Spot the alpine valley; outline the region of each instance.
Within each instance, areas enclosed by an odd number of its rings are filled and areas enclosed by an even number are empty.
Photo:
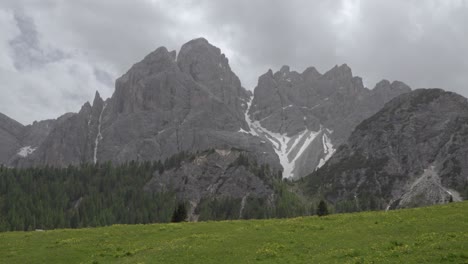
[[[277,73],[269,70],[258,78],[258,84],[252,92],[244,88],[222,52],[202,37],[185,43],[178,53],[160,47],[133,66],[115,82],[115,91],[109,99],[103,99],[97,91],[93,103],[86,102],[77,113],[67,113],[54,120],[39,121],[25,126],[0,113],[0,229],[5,230],[25,230],[31,228],[79,227],[126,223],[167,222],[178,203],[184,203],[190,220],[285,217],[314,214],[319,200],[325,200],[334,212],[391,209],[460,201],[468,198],[468,100],[462,96],[438,89],[412,89],[402,82],[382,80],[369,90],[345,63],[321,74],[312,66],[299,73],[284,65]]]

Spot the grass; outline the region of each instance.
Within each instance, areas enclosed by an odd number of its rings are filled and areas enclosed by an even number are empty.
[[[205,263],[468,263],[468,201],[439,206],[386,212],[371,212],[335,215],[320,218],[309,217],[286,219],[237,221],[139,225],[117,225],[108,227],[73,230],[55,230],[40,232],[14,232],[0,233],[0,263]]]

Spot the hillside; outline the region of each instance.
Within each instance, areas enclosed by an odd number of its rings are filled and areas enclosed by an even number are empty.
[[[138,162],[134,161],[118,165],[110,163],[86,164],[64,168],[55,168],[51,167],[19,169],[0,166],[0,231],[22,231],[40,229],[75,228],[106,226],[116,224],[141,224],[170,222],[176,203],[183,203],[189,209],[188,216],[189,221],[211,220],[260,219],[282,217],[294,217],[313,214],[314,201],[300,201],[295,193],[288,190],[291,184],[281,181],[279,173],[275,176],[268,166],[260,165],[248,158],[248,153],[232,150],[210,150],[195,154],[181,153],[171,157],[163,162]]]
[[[0,263],[222,263],[394,263],[468,263],[468,221],[466,221],[467,202],[461,202],[424,208],[399,210],[387,212],[373,212],[333,215],[321,218],[315,217],[288,219],[209,222],[172,224],[136,225],[119,225],[108,227],[87,229],[0,233]]]
[[[467,164],[468,120],[468,100],[458,94],[438,89],[419,89],[397,97],[386,104],[384,108],[375,115],[358,125],[345,144],[341,145],[327,164],[309,177],[309,192],[313,194],[321,193],[329,201],[334,203],[340,212],[366,210],[403,208],[423,206],[440,203],[445,203],[451,200],[458,201],[466,199],[468,194]]]

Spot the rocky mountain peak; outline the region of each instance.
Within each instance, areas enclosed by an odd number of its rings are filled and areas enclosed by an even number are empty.
[[[336,80],[343,79],[350,79],[353,77],[351,68],[346,64],[342,64],[341,66],[335,65],[334,67],[324,74],[324,77],[327,79],[338,79]]]
[[[167,55],[171,55],[167,48],[163,46],[162,46],[160,47],[159,47],[155,50],[144,57],[143,61],[148,63],[154,61],[159,61],[167,57]]]
[[[125,85],[125,83],[136,83],[143,78],[163,72],[171,71],[173,72],[178,70],[174,58],[175,54],[174,52],[170,52],[164,47],[160,47],[146,56],[145,56],[143,60],[135,64],[121,77],[116,80],[116,89],[119,89],[120,86]]]
[[[389,81],[385,79],[382,80],[376,84],[375,88],[374,88],[375,90],[384,89],[390,86],[391,85],[390,81]]]
[[[398,95],[405,93],[407,93],[411,91],[410,87],[404,83],[399,81],[393,81],[391,84],[390,81],[384,79],[376,84],[376,85],[372,91],[376,98],[376,100],[380,100],[382,102],[386,102]]]
[[[374,89],[374,91],[394,90],[400,90],[409,92],[411,90],[409,86],[404,83],[400,81],[395,81],[391,82],[385,79],[384,79],[379,82],[376,85]]]
[[[16,153],[21,145],[20,139],[24,131],[24,126],[18,122],[12,119],[7,116],[0,113],[0,165],[7,165],[9,158]]]
[[[310,81],[317,79],[322,76],[317,70],[315,67],[308,67],[303,71],[302,75],[305,80]]]
[[[273,73],[272,69],[270,69],[266,72],[268,73],[263,74],[269,76],[272,78],[273,78]]]
[[[283,65],[280,70],[281,73],[289,73],[290,71],[290,67],[287,65]]]
[[[95,96],[93,102],[93,107],[97,106],[98,105],[102,105],[104,101],[103,100],[100,95],[98,91],[96,91]]]
[[[0,114],[0,129],[2,129],[14,135],[21,133],[21,132],[24,127],[23,125],[16,121],[1,113]]]
[[[177,58],[177,63],[182,72],[187,73],[192,76],[195,81],[207,82],[220,79],[220,76],[226,73],[231,73],[228,61],[224,54],[221,53],[220,49],[212,45],[204,38],[198,38],[188,42],[181,47],[179,54]]]
[[[80,110],[79,113],[87,113],[91,111],[92,107],[92,105],[88,102],[87,102],[84,104],[83,105]]]

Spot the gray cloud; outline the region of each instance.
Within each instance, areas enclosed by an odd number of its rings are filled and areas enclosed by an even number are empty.
[[[468,3],[462,0],[426,1],[408,0],[373,0],[311,1],[301,0],[281,1],[277,0],[197,1],[188,0],[171,1],[155,0],[125,1],[121,0],[45,1],[7,0],[0,3],[0,28],[4,34],[0,37],[0,92],[4,95],[0,101],[0,111],[24,123],[37,119],[56,117],[65,111],[77,111],[86,100],[91,100],[96,89],[104,96],[110,96],[113,90],[113,80],[148,53],[160,46],[178,50],[182,44],[193,38],[203,36],[226,53],[233,69],[239,76],[245,88],[254,89],[258,76],[270,69],[276,70],[286,63],[299,72],[312,65],[324,72],[337,64],[348,63],[356,75],[363,77],[366,85],[372,88],[380,79],[401,80],[414,87],[441,87],[468,96]]]
[[[12,49],[13,53],[14,65],[17,70],[21,70],[41,67],[45,64],[65,59],[67,55],[59,49],[44,49],[41,47],[35,25],[31,18],[20,13],[16,12],[14,15],[14,19],[19,30],[20,34],[9,42],[9,44]]]

